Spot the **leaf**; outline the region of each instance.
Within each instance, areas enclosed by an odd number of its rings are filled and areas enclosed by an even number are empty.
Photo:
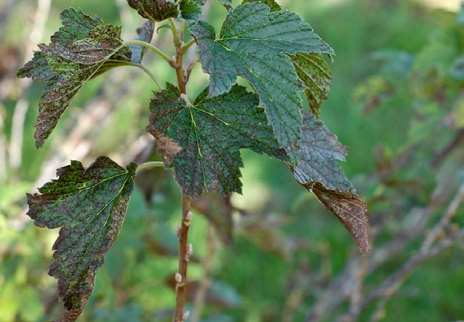
[[[366,203],[359,198],[356,194],[350,191],[341,192],[341,191],[328,189],[318,182],[314,182],[313,184],[305,185],[309,190],[313,192],[320,202],[334,214],[345,227],[356,243],[362,255],[366,255],[370,252],[369,239],[369,219],[367,213],[368,209]]]
[[[232,0],[218,0],[219,3],[229,11],[232,9]]]
[[[302,137],[300,143],[301,152],[300,153],[300,160],[294,170],[294,176],[297,181],[303,184],[316,181],[321,183],[329,189],[336,189],[342,191],[351,190],[355,190],[353,186],[346,177],[343,171],[335,160],[345,161],[345,156],[348,149],[339,143],[337,137],[328,130],[323,123],[310,113],[305,112],[304,115],[304,124],[302,128]]]
[[[150,20],[147,20],[143,25],[142,27],[137,29],[139,36],[137,39],[145,42],[150,43],[152,39],[154,33],[155,23]],[[147,49],[145,46],[137,45],[131,45],[129,47],[131,51],[131,61],[135,63],[141,63],[143,57]]]
[[[269,122],[280,145],[286,149],[292,160],[297,160],[297,153],[292,147],[298,138],[302,122],[301,111],[301,100],[298,92],[302,89],[298,81],[298,77],[290,59],[285,53],[292,54],[303,52],[333,53],[332,49],[316,35],[310,25],[304,22],[298,15],[284,11],[271,12],[268,6],[259,2],[253,2],[237,6],[234,10],[230,11],[217,38],[213,27],[201,20],[191,27],[192,35],[196,38],[199,48],[199,58],[204,71],[210,75],[210,95],[216,96],[229,91],[239,75],[249,81],[259,96],[261,104],[264,106]]]
[[[282,9],[280,5],[276,2],[273,0],[243,0],[242,3],[243,4],[251,2],[258,1],[265,4],[270,7],[270,11],[279,11]]]
[[[369,226],[367,214],[367,205],[355,194],[355,190],[353,186],[346,177],[340,167],[334,160],[340,160],[344,162],[347,149],[338,142],[337,137],[326,128],[321,121],[317,120],[315,116],[310,113],[305,113],[304,118],[304,124],[302,128],[302,138],[300,143],[301,151],[300,160],[297,165],[293,170],[294,177],[299,183],[315,194],[322,204],[330,210],[341,221],[357,244],[360,251],[363,255],[368,253],[370,250],[368,239],[369,235]]]
[[[116,66],[127,65],[131,63],[131,53],[129,48],[120,48],[122,41],[120,37],[120,27],[105,24],[97,17],[93,18],[86,15],[79,9],[70,8],[62,12],[60,16],[64,25],[51,38],[52,42],[49,46],[44,44],[38,45],[42,52],[36,52],[32,60],[27,63],[18,72],[18,77],[30,77],[35,80],[47,81],[39,105],[39,115],[35,123],[36,130],[34,135],[37,147],[41,147],[52,131],[63,113],[69,105],[71,100],[84,83],[98,75]]]
[[[63,316],[55,321],[75,321],[84,308],[93,290],[96,271],[104,262],[104,256],[108,251],[115,240],[124,220],[128,202],[133,189],[133,177],[137,166],[134,162],[125,170],[107,157],[99,157],[85,170],[79,161],[71,161],[70,165],[57,170],[58,179],[47,183],[39,189],[40,194],[27,195],[29,210],[27,214],[34,220],[34,224],[40,227],[54,228],[61,227],[58,238],[53,246],[55,260],[49,268],[49,274],[57,278],[59,295],[64,304],[65,310]]]
[[[282,160],[288,160],[285,154],[273,137],[272,129],[268,126],[264,111],[257,107],[259,98],[253,93],[247,92],[244,87],[235,85],[229,93],[210,98],[206,89],[198,96],[193,105],[189,105],[181,96],[177,88],[171,84],[167,84],[167,90],[155,93],[155,97],[151,102],[150,122],[146,129],[157,139],[164,142],[162,149],[158,149],[165,159],[165,165],[174,169],[176,178],[184,194],[197,198],[205,191],[217,190],[220,194],[224,195],[231,191],[240,192],[241,188],[239,167],[243,166],[239,151],[242,148],[248,148],[259,153],[264,153]]]
[[[332,76],[330,68],[328,64],[324,59],[321,54],[315,53],[298,53],[295,55],[290,56],[297,74],[306,87],[305,92],[311,110],[314,115],[318,116],[322,102],[326,100],[328,96]]]
[[[129,6],[136,10],[143,18],[149,19],[154,22],[158,22],[170,18],[177,18],[178,14],[178,10],[177,1],[173,2],[168,0],[127,0]]]
[[[188,21],[198,21],[202,12],[202,6],[204,5],[205,1],[206,0],[180,0],[179,4],[181,15],[182,18]]]

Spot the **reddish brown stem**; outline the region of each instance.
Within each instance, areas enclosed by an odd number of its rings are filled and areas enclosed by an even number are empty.
[[[191,198],[188,196],[183,196],[182,201],[182,222],[181,226],[177,231],[179,243],[178,271],[176,275],[176,304],[173,322],[181,322],[186,319],[186,315],[184,311],[184,307],[186,299],[187,287],[187,271],[191,250],[188,243],[188,235],[190,224],[192,219],[191,206]]]
[[[176,61],[176,74],[178,82],[178,86],[180,93],[186,94],[186,77],[185,72],[183,66],[183,55],[180,48],[177,48]]]

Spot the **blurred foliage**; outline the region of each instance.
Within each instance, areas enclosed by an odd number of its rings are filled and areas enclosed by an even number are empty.
[[[321,117],[342,142],[351,148],[347,163],[342,165],[361,195],[369,202],[371,217],[375,236],[373,258],[382,246],[410,232],[403,227],[415,227],[408,214],[436,202],[431,215],[431,223],[438,221],[456,188],[464,179],[462,139],[464,112],[463,88],[464,26],[454,13],[431,11],[410,1],[356,0],[321,6],[322,0],[302,1],[279,1],[283,7],[300,14],[336,51],[331,92],[321,111]],[[56,281],[45,273],[52,260],[51,247],[57,233],[35,228],[25,214],[25,195],[53,177],[55,169],[69,163],[69,158],[80,159],[86,164],[96,156],[105,154],[126,163],[146,152],[140,147],[152,144],[145,136],[148,103],[153,89],[144,74],[128,68],[117,69],[99,80],[94,80],[80,91],[48,144],[36,152],[32,133],[41,86],[15,79],[16,69],[31,57],[36,43],[45,42],[59,25],[58,13],[74,3],[63,0],[53,1],[41,35],[30,36],[38,2],[2,0],[0,7],[0,321],[50,321],[57,313]],[[302,321],[321,296],[356,253],[356,246],[344,229],[316,200],[290,178],[288,171],[274,160],[244,151],[243,195],[232,195],[228,211],[218,203],[209,211],[227,213],[234,226],[234,232],[216,230],[216,235],[207,234],[210,224],[201,214],[201,206],[195,214],[190,237],[194,247],[194,258],[189,271],[193,291],[200,289],[206,273],[212,281],[207,293],[201,321],[231,322]],[[170,172],[152,171],[138,179],[123,228],[98,275],[94,292],[80,321],[170,321],[175,294],[170,282],[177,267],[175,226],[180,218],[180,194]],[[460,301],[464,279],[462,273],[463,241],[418,268],[385,306],[384,321],[448,321],[463,319],[464,309]],[[85,12],[96,14],[106,22],[124,25],[123,39],[136,38],[135,29],[143,23],[124,1],[100,0],[97,6],[94,1],[81,0],[78,5]],[[416,252],[422,234],[404,246],[365,279],[366,292],[377,286]],[[167,81],[174,81],[158,58],[153,58],[146,63]],[[322,321],[334,321],[349,309],[351,301],[345,300]],[[200,71],[194,71],[188,90],[196,94],[205,83]],[[209,12],[214,17],[224,14],[223,8],[213,0]],[[464,225],[462,204],[452,222],[458,228]],[[359,316],[359,321],[369,321],[376,305],[371,305]],[[156,41],[169,41],[168,33],[160,28]],[[232,243],[227,243],[227,234],[232,234]]]

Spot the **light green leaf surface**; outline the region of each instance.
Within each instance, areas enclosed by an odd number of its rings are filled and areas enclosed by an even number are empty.
[[[290,56],[296,71],[300,79],[306,87],[305,92],[312,113],[317,116],[319,115],[320,107],[323,101],[327,99],[331,82],[332,75],[329,64],[323,58],[322,54],[314,53],[298,53],[295,55]]]

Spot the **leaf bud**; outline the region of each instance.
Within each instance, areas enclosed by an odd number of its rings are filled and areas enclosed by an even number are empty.
[[[182,316],[182,321],[186,321],[189,317],[190,316],[190,312],[189,311],[185,311]]]
[[[177,284],[181,284],[182,282],[182,276],[181,274],[177,272],[175,275],[175,280]]]
[[[185,217],[184,223],[186,226],[190,226],[193,216],[193,214],[190,210],[189,213],[188,211]]]

